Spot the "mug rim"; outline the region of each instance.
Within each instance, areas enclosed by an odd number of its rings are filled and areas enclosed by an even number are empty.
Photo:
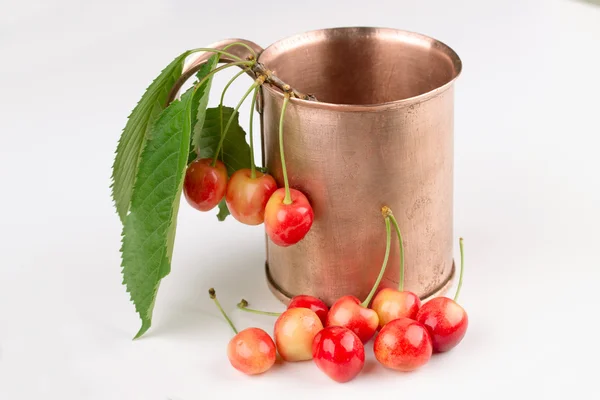
[[[343,104],[301,99],[294,97],[290,97],[290,102],[307,107],[340,111],[378,111],[396,108],[419,103],[439,95],[449,89],[457,78],[461,75],[462,69],[462,61],[458,55],[450,46],[439,40],[429,36],[416,32],[392,28],[356,26],[349,26],[347,27],[337,27],[306,31],[280,39],[266,47],[257,57],[258,62],[264,53],[286,42],[303,36],[312,35],[319,35],[352,31],[373,34],[392,35],[402,36],[428,43],[431,46],[435,46],[450,58],[455,72],[452,78],[443,84],[433,89],[418,95],[396,100],[381,103],[369,104]],[[271,84],[266,84],[261,86],[270,92],[270,93],[283,99],[284,93],[278,88]]]

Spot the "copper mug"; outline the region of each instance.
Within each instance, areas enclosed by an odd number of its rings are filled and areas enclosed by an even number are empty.
[[[284,128],[284,146],[290,186],[305,193],[313,206],[315,217],[312,228],[303,240],[291,247],[279,247],[266,239],[266,276],[271,290],[284,303],[297,294],[311,294],[330,304],[341,296],[350,294],[362,299],[367,296],[379,272],[385,252],[385,227],[381,209],[385,205],[389,206],[398,220],[404,241],[405,255],[405,288],[424,298],[442,294],[450,284],[454,275],[453,248],[453,146],[454,82],[461,72],[461,60],[453,50],[439,41],[423,35],[400,30],[375,28],[333,28],[304,33],[281,40],[264,49],[252,42],[238,39],[226,40],[209,46],[220,49],[234,42],[244,42],[256,51],[259,61],[283,81],[299,91],[314,95],[318,101],[292,98],[286,112]],[[278,141],[278,124],[284,96],[281,89],[265,83],[257,107],[261,117],[263,161],[280,186],[283,186]],[[394,237],[387,269],[380,287],[397,287],[399,276],[399,248]],[[211,54],[201,53],[185,68],[181,82],[195,73]],[[239,45],[227,49],[238,57],[248,57],[248,51]]]

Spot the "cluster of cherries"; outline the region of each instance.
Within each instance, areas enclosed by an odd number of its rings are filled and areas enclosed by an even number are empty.
[[[404,250],[398,224],[389,207],[382,207],[387,235],[386,250],[381,270],[368,296],[363,302],[351,295],[340,297],[330,308],[321,300],[308,294],[293,297],[284,313],[275,313],[249,309],[247,301],[242,300],[237,308],[251,312],[278,316],[274,329],[274,340],[263,329],[251,328],[238,332],[217,300],[214,289],[209,290],[210,296],[236,334],[229,343],[227,353],[232,366],[245,374],[252,375],[263,373],[273,366],[278,355],[286,362],[313,360],[320,370],[337,382],[349,382],[362,371],[365,360],[364,345],[376,335],[373,347],[376,359],[387,368],[403,371],[412,371],[427,363],[433,353],[448,351],[459,343],[465,335],[468,323],[467,313],[456,302],[462,283],[464,260],[461,238],[461,271],[458,288],[454,299],[443,297],[433,299],[422,305],[417,294],[403,290],[404,274]],[[313,224],[314,214],[308,199],[300,190],[290,188],[287,176],[283,142],[283,124],[285,112],[292,90],[286,85],[279,124],[279,147],[284,187],[279,189],[275,180],[271,175],[256,170],[253,160],[252,133],[252,118],[259,87],[266,78],[259,76],[238,104],[221,134],[220,141],[213,158],[199,158],[189,164],[185,176],[183,190],[188,203],[200,211],[212,211],[224,198],[231,214],[236,220],[249,225],[258,225],[264,222],[267,234],[273,243],[282,246],[292,246],[304,238]],[[229,127],[241,103],[254,90],[249,129],[251,161],[250,169],[238,169],[229,177],[226,165],[218,158]],[[391,232],[390,223],[394,225],[400,245],[400,281],[398,290],[385,288],[377,292],[386,268],[391,246]],[[216,69],[210,73],[235,65],[253,66],[254,60],[236,62]],[[241,72],[228,83],[221,97],[222,104],[225,91]],[[196,87],[204,83],[205,77]]]
[[[312,225],[314,218],[313,210],[308,199],[301,191],[289,187],[283,151],[283,120],[285,109],[289,100],[289,94],[286,94],[282,109],[280,123],[280,151],[285,188],[278,188],[275,179],[270,175],[256,170],[252,161],[251,168],[238,169],[229,178],[225,164],[216,158],[200,158],[190,163],[186,171],[183,188],[185,197],[189,204],[197,210],[206,211],[214,209],[224,197],[231,215],[240,222],[249,225],[258,225],[264,222],[266,233],[274,244],[286,247],[297,243],[305,237]],[[252,140],[250,140],[251,155],[253,153]]]
[[[388,207],[382,209],[385,218],[387,234],[386,255],[379,275],[368,297],[362,302],[354,296],[349,295],[339,298],[330,308],[320,299],[307,295],[300,295],[292,298],[286,310],[282,314],[250,309],[244,299],[238,304],[238,308],[255,313],[279,316],[274,326],[274,339],[265,331],[255,327],[246,329],[238,333],[216,298],[214,289],[210,289],[209,294],[236,334],[229,343],[227,353],[230,362],[234,368],[248,375],[260,374],[270,369],[274,365],[278,352],[282,360],[289,362],[313,360],[319,369],[335,381],[342,383],[351,380],[359,374],[363,368],[365,360],[364,344],[375,336],[373,348],[376,359],[384,366],[398,371],[412,371],[426,364],[434,353],[446,352],[456,346],[464,337],[468,324],[467,312],[456,302],[461,287],[464,267],[463,240],[460,238],[461,268],[459,283],[454,300],[447,297],[437,297],[421,305],[419,297],[412,292],[403,290],[404,260],[404,251],[398,223]],[[381,289],[374,297],[386,267],[390,249],[390,221],[395,225],[400,247],[400,281],[398,290],[387,288]]]

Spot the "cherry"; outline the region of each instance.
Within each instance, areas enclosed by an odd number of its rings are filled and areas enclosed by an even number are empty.
[[[387,208],[387,212],[396,231],[399,243],[400,253],[400,263],[399,284],[398,291],[390,288],[385,288],[378,292],[373,301],[371,308],[377,312],[379,319],[379,326],[382,327],[392,320],[404,317],[414,319],[421,305],[419,297],[413,292],[403,290],[404,284],[404,250],[402,238],[398,223],[392,213],[391,209]]]
[[[411,371],[416,369],[428,362],[432,354],[432,346],[431,339],[426,328],[418,322],[408,318],[400,318],[392,321],[385,325],[380,331],[375,340],[373,349],[376,359],[383,365],[389,368],[401,371]]]
[[[314,339],[318,332],[322,330],[323,326],[317,314],[310,310],[305,308],[293,308],[287,310],[281,314],[275,323],[274,332],[275,341],[277,349],[283,360],[288,361],[303,361],[312,359],[312,344]]]
[[[208,158],[198,159],[190,163],[186,171],[183,188],[185,197],[191,206],[201,211],[208,211],[214,208],[221,200],[225,194],[228,177],[226,167],[221,161],[217,160],[213,164],[213,160]]]
[[[461,263],[461,269],[458,287],[454,299],[446,297],[440,297],[432,299],[424,304],[417,314],[416,319],[427,328],[431,337],[434,352],[438,353],[447,351],[453,348],[461,342],[466,333],[468,325],[468,316],[466,312],[456,301],[458,298],[462,285],[464,266],[464,261],[463,238],[460,239]]]
[[[292,298],[289,303],[287,309],[296,308],[307,308],[311,310],[316,313],[319,318],[324,326],[326,325],[329,308],[327,306],[322,300],[313,296],[307,295],[297,295]]]
[[[277,184],[272,176],[258,171],[253,171],[250,169],[240,169],[231,176],[227,187],[225,197],[228,208],[232,216],[237,220],[248,225],[257,225],[263,223],[264,219],[265,207],[270,197],[277,188]]]
[[[303,239],[311,228],[314,219],[314,215],[312,207],[306,196],[298,190],[294,189],[290,189],[285,161],[283,139],[283,124],[285,112],[291,95],[286,91],[282,107],[279,124],[279,146],[282,172],[284,181],[284,187],[275,191],[267,203],[265,210],[264,222],[267,234],[273,243],[277,245],[286,247],[297,243]]]
[[[434,351],[437,353],[448,351],[457,345],[464,338],[468,325],[468,317],[466,312],[461,306],[451,299],[446,297],[439,297],[431,300],[425,303],[417,315],[416,319],[425,326],[426,326],[431,335]]]
[[[195,208],[201,211],[207,211],[213,209],[223,198],[226,192],[227,180],[227,171],[225,165],[217,158],[221,152],[224,141],[231,125],[245,99],[261,85],[264,83],[264,77],[259,77],[254,82],[238,103],[229,118],[225,127],[221,132],[220,138],[216,150],[212,159],[207,158],[195,160],[188,166],[184,182],[184,190],[185,196],[189,203]],[[195,90],[200,87],[201,83],[195,85]],[[206,77],[201,81],[205,82]],[[220,68],[216,68],[213,73]]]
[[[248,375],[254,375],[262,373],[271,368],[275,362],[276,358],[276,351],[274,342],[267,332],[259,328],[248,328],[241,331],[232,338],[229,343],[227,349],[227,355],[232,366],[236,369]]]
[[[382,327],[391,321],[395,319],[406,317],[407,318],[415,319],[421,304],[419,297],[414,293],[407,291],[400,291],[389,288],[383,288],[377,295],[373,301],[371,308],[377,312],[379,319],[379,326]]]
[[[275,191],[267,203],[265,210],[264,221],[267,234],[273,243],[280,246],[285,247],[295,244],[302,240],[311,228],[314,218],[312,207],[304,194],[298,190],[290,189],[291,203],[287,205],[284,201],[285,197],[285,189],[282,188]]]
[[[366,307],[365,303],[361,303],[359,299],[354,296],[349,295],[339,298],[332,306],[328,314],[326,326],[340,326],[348,328],[358,336],[363,343],[368,342],[374,335],[379,325],[379,319],[375,311]]]
[[[364,366],[365,358],[364,345],[358,336],[353,332],[347,328],[336,326],[331,326],[323,329],[316,335],[313,342],[312,351],[313,359],[318,368],[335,381],[342,383],[350,381],[360,373]]]
[[[389,257],[391,241],[390,218],[387,212],[388,207],[383,207],[382,212],[385,218],[386,232],[386,249],[384,259],[378,276],[371,291],[365,300],[361,303],[359,299],[350,295],[344,296],[337,300],[330,308],[327,319],[327,326],[342,326],[347,328],[354,332],[360,339],[364,343],[371,339],[375,333],[379,325],[379,318],[375,310],[367,308],[377,289],[384,274]]]
[[[228,208],[232,216],[237,220],[248,225],[257,225],[263,223],[265,206],[272,194],[277,188],[277,184],[272,176],[256,170],[254,159],[253,134],[253,119],[256,101],[259,90],[259,85],[254,90],[251,107],[249,127],[250,169],[241,169],[234,172],[229,181],[225,197]],[[235,79],[245,72],[243,70],[231,79],[225,87],[221,96],[220,108],[221,114],[224,96],[227,89]],[[220,136],[224,136],[223,130]]]
[[[275,344],[270,336],[264,330],[257,328],[248,328],[238,332],[232,322],[222,308],[216,296],[215,290],[211,288],[209,291],[209,295],[233,330],[235,335],[228,344],[227,351],[228,358],[232,366],[236,369],[248,375],[253,375],[260,374],[268,370],[274,365],[276,358],[276,351]]]

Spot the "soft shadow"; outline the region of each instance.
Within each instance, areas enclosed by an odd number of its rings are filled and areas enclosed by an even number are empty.
[[[236,305],[242,297],[252,302],[252,299],[268,299],[275,307],[278,303],[270,293],[266,282],[264,268],[264,253],[243,245],[237,252],[219,252],[218,264],[220,268],[203,269],[198,267],[198,260],[191,257],[183,262],[180,268],[186,269],[186,279],[180,279],[173,283],[179,293],[185,293],[185,297],[179,297],[162,306],[163,310],[168,307],[168,311],[161,312],[159,316],[155,316],[152,329],[148,332],[147,336],[181,335],[185,336],[194,335],[197,339],[199,335],[210,334],[211,330],[223,328],[224,321],[215,307],[207,292],[210,287],[215,288],[219,301],[227,313],[235,320]],[[162,299],[158,298],[157,303]]]
[[[576,2],[590,4],[596,6],[600,6],[600,0],[571,0]]]
[[[142,337],[136,340],[138,341],[164,337],[168,335],[201,338],[204,334],[208,334],[210,330],[221,329],[223,321],[221,315],[214,315],[200,308],[182,307],[175,309],[159,319],[154,318],[152,328]]]
[[[376,373],[380,373],[382,371],[378,371],[381,366],[379,364],[376,360],[365,360],[365,362],[362,372],[361,370],[361,375],[368,375]]]

